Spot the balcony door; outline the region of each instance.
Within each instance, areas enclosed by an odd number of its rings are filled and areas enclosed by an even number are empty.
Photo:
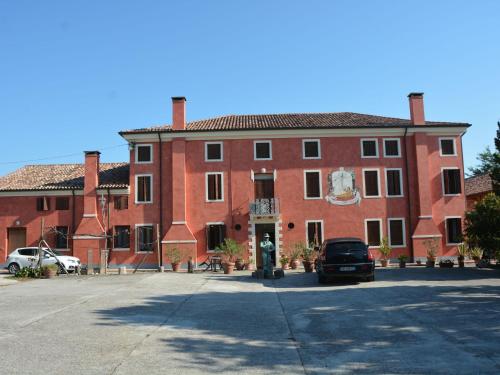
[[[269,199],[274,198],[274,179],[273,174],[265,173],[255,174],[254,179],[254,184],[255,200],[262,199]]]

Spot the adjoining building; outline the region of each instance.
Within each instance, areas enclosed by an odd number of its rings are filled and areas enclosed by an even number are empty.
[[[485,173],[480,175],[469,177],[465,179],[465,185],[466,205],[467,211],[472,210],[477,202],[481,200],[489,193],[493,192],[493,183],[491,177],[488,173]]]
[[[295,242],[319,243],[329,237],[359,237],[365,240],[375,252],[383,237],[387,237],[395,257],[403,253],[414,259],[426,257],[425,240],[436,239],[439,245],[438,256],[454,256],[462,228],[465,204],[461,138],[470,124],[426,121],[422,93],[410,93],[410,120],[346,112],[224,116],[186,123],[186,101],[184,97],[172,97],[173,122],[169,125],[123,131],[119,134],[129,142],[130,163],[99,163],[99,151],[86,151],[84,164],[38,165],[24,167],[0,179],[0,260],[17,247],[36,244],[40,236],[42,223],[49,243],[60,251],[80,257],[83,263],[96,262],[100,255],[99,249],[108,248],[110,266],[137,264],[153,267],[163,262],[165,247],[170,246],[182,248],[198,262],[205,260],[224,238],[230,237],[243,244],[254,261],[260,260],[258,244],[264,233],[269,233],[276,246],[276,258]]]

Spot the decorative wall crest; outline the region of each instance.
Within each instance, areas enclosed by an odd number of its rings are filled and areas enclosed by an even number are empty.
[[[339,170],[329,173],[328,176],[329,193],[325,198],[329,203],[337,205],[349,205],[357,203],[359,205],[361,201],[361,196],[355,184],[355,174],[353,170],[345,170],[340,166]]]

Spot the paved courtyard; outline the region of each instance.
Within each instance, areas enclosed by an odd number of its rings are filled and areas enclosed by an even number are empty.
[[[20,282],[0,287],[0,372],[7,374],[142,374],[261,373],[306,374],[321,373],[426,374],[500,374],[500,272],[492,270],[460,269],[413,269],[377,270],[375,283],[317,285],[315,274],[290,273],[283,279],[272,281],[252,280],[247,273],[237,273],[233,276],[218,274],[147,274],[95,277],[61,277],[57,279]]]

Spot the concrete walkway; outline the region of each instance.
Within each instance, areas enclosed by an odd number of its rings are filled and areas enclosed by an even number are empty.
[[[289,273],[285,279],[258,281],[241,272],[231,276],[219,274],[147,274],[93,277],[62,277],[52,280],[34,280],[0,288],[0,367],[10,374],[138,374],[174,373],[179,374],[224,373],[253,374],[355,373],[390,374],[500,374],[500,275],[499,271],[468,269],[417,269],[377,270],[377,282],[318,286],[314,274]]]

